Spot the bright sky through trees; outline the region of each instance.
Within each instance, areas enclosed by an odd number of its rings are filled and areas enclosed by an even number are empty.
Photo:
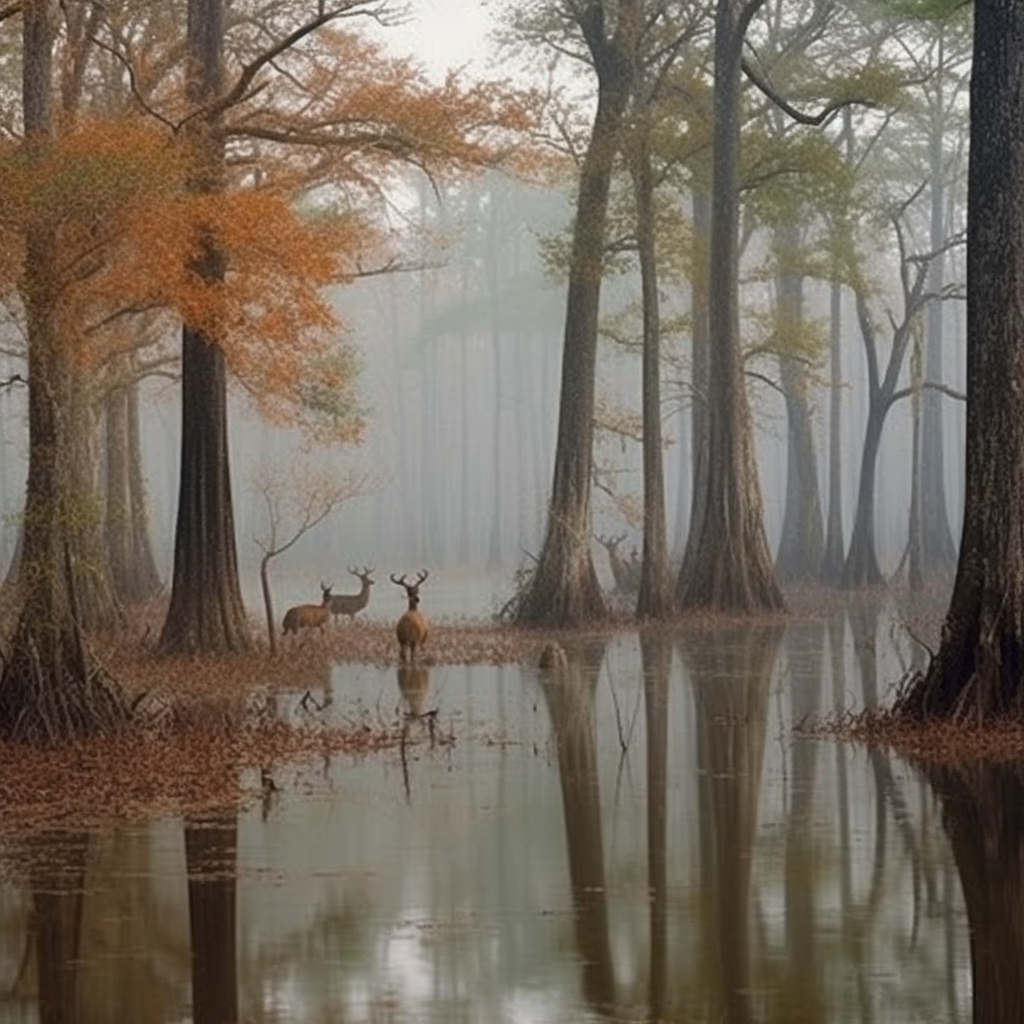
[[[395,54],[413,56],[427,68],[431,75],[441,76],[449,69],[463,67],[474,77],[493,76],[497,69],[488,67],[487,52],[488,48],[487,33],[496,25],[489,9],[481,0],[409,0],[409,17],[403,24],[382,30],[382,36]]]

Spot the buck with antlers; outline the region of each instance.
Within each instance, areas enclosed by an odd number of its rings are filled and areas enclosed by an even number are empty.
[[[319,627],[322,633],[330,615],[331,595],[331,587],[321,582],[322,598],[321,604],[306,604],[293,607],[286,612],[283,622],[283,636],[292,633],[298,634],[300,629]]]
[[[626,539],[627,534],[623,533],[614,537],[599,535],[595,538],[607,551],[612,574],[617,590],[624,594],[633,594],[639,592],[640,578],[640,560],[634,548],[633,556],[629,560],[618,552],[619,545]]]
[[[340,594],[332,596],[330,604],[330,611],[336,623],[341,615],[348,615],[352,622],[356,614],[367,606],[370,594],[370,589],[375,582],[371,577],[373,569],[364,566],[362,570],[351,567],[347,571],[361,580],[361,587],[359,592],[354,594]]]
[[[396,625],[396,635],[399,644],[401,661],[415,661],[418,649],[426,642],[429,632],[428,622],[419,608],[419,587],[427,578],[429,574],[425,569],[419,572],[414,582],[409,582],[404,574],[400,577],[390,574],[391,581],[405,589],[408,601],[408,609],[399,619]]]

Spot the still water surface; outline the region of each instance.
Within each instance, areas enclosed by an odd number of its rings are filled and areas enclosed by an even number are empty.
[[[264,806],[89,835],[55,837],[39,857],[50,866],[32,887],[8,882],[0,893],[0,1022],[440,1022],[540,1023],[600,1021],[955,1022],[972,1018],[971,959],[964,897],[938,793],[923,775],[883,752],[794,738],[793,726],[807,715],[876,702],[907,657],[882,617],[839,614],[827,620],[644,637],[631,633],[569,645],[570,668],[554,678],[531,666],[434,666],[415,676],[369,666],[338,666],[313,695],[341,715],[393,715],[400,706],[437,715],[410,720],[406,751],[297,766],[274,773],[279,792]]]

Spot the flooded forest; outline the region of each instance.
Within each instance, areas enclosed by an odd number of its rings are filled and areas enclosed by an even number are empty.
[[[979,11],[939,0],[522,0],[491,6],[460,0],[27,2],[0,12],[0,292],[0,936],[0,1024],[398,1022],[556,1024],[585,1021],[1000,1024],[1024,1019],[1022,886],[1024,665],[1024,435],[1013,405],[1024,349],[1013,296],[1024,280],[1023,56],[1024,20],[1006,0]]]

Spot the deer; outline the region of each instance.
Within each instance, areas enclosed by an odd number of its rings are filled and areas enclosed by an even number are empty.
[[[339,594],[331,597],[330,611],[336,623],[342,615],[349,615],[350,622],[354,621],[355,615],[367,606],[371,587],[375,582],[371,577],[373,569],[364,566],[362,570],[350,566],[348,572],[361,580],[361,588],[359,592],[354,594]]]
[[[284,617],[282,635],[293,633],[297,635],[300,629],[319,627],[322,633],[330,616],[331,604],[331,587],[321,582],[322,598],[321,604],[308,604],[300,605],[289,608]]]
[[[596,539],[607,551],[614,581],[617,590],[624,594],[636,593],[639,589],[638,559],[632,562],[619,554],[618,547],[626,539],[626,533],[613,537],[607,537],[599,534]]]
[[[430,627],[424,615],[419,609],[419,587],[428,578],[428,570],[422,569],[414,582],[409,582],[404,573],[400,578],[393,573],[390,576],[391,581],[405,589],[408,601],[408,609],[399,619],[396,625],[396,635],[399,645],[401,662],[416,661],[417,651],[427,639]]]

